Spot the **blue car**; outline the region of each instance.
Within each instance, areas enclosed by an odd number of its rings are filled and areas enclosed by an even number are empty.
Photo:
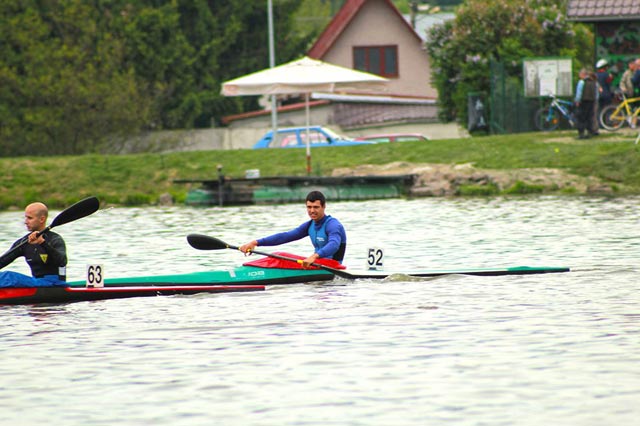
[[[294,127],[288,128],[277,129],[275,141],[273,139],[273,131],[269,131],[254,145],[253,149],[274,148],[306,148],[307,127]],[[339,135],[333,131],[325,127],[317,126],[309,126],[309,133],[310,145],[312,148],[319,147],[342,146],[365,145],[369,145],[373,142],[363,141],[358,141]]]

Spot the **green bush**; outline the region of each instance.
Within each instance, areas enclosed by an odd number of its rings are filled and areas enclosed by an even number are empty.
[[[148,194],[135,193],[133,194],[129,194],[125,196],[122,202],[125,206],[147,205],[155,203],[155,198]]]
[[[431,59],[433,84],[438,91],[439,111],[442,120],[455,120],[466,123],[468,94],[474,92],[491,93],[490,63],[494,62],[504,64],[506,73],[522,80],[522,57],[537,57],[568,56],[574,58],[574,70],[578,70],[583,64],[592,63],[593,41],[589,27],[583,24],[569,21],[566,16],[566,1],[548,0],[527,1],[518,0],[489,1],[485,0],[465,0],[456,10],[455,18],[434,26],[429,31],[426,47]]]
[[[506,194],[528,194],[543,193],[547,188],[543,185],[529,184],[518,180],[515,184],[503,191]]]

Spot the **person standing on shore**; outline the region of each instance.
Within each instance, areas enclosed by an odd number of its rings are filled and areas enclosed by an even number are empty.
[[[635,70],[635,59],[628,61],[628,67],[623,74],[619,83],[619,87],[626,97],[634,97],[634,88],[632,80]]]
[[[631,80],[634,90],[634,92],[633,96],[635,96],[640,90],[640,58],[639,58],[634,61],[634,72],[632,77]]]
[[[48,209],[46,205],[39,202],[29,204],[26,208],[24,213],[26,229],[31,233],[14,242],[10,250],[0,257],[0,270],[20,257],[24,257],[32,272],[32,277],[12,271],[0,272],[0,287],[35,287],[61,285],[65,285],[67,257],[65,242],[59,234],[49,231],[41,233],[45,229],[48,215]]]
[[[306,205],[307,213],[311,220],[303,223],[293,230],[274,234],[270,236],[251,241],[239,247],[240,251],[248,255],[256,246],[274,246],[302,239],[309,235],[315,252],[301,262],[306,269],[319,258],[328,258],[333,259],[341,263],[345,256],[347,238],[344,227],[337,219],[325,214],[326,200],[324,194],[319,191],[311,191],[306,197]]]
[[[596,76],[598,87],[598,101],[595,105],[594,112],[594,117],[592,124],[593,134],[599,134],[599,125],[598,118],[601,110],[612,102],[613,96],[611,89],[611,83],[613,80],[613,76],[609,71],[609,65],[608,61],[604,59],[600,59],[596,65]]]
[[[600,59],[596,65],[597,70],[596,72],[596,76],[599,87],[599,95],[598,102],[600,110],[606,106],[611,102],[612,98],[611,83],[613,80],[613,75],[609,71],[609,66],[608,62],[604,59]]]
[[[575,103],[577,110],[577,117],[578,139],[586,139],[595,134],[593,127],[593,118],[595,105],[598,98],[597,89],[597,84],[593,75],[586,68],[582,68],[579,74],[580,79],[577,84],[576,89]]]

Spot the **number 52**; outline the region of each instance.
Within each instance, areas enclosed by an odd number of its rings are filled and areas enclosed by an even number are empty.
[[[384,251],[380,248],[369,248],[367,256],[367,265],[369,269],[375,269],[382,268],[383,266]]]

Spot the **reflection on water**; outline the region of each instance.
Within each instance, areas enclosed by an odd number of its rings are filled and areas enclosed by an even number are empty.
[[[572,425],[634,424],[640,412],[636,405],[640,394],[640,292],[637,267],[639,199],[609,200],[593,198],[540,197],[520,199],[434,199],[328,203],[328,211],[347,225],[349,237],[346,265],[363,269],[368,247],[384,247],[387,270],[429,269],[512,266],[571,266],[572,273],[528,276],[484,277],[451,276],[420,280],[396,277],[382,281],[349,281],[338,279],[328,283],[270,287],[266,292],[129,299],[57,305],[1,307],[2,328],[0,332],[0,424],[33,425],[52,421],[67,425],[273,425],[423,425],[428,424],[475,425]],[[196,251],[187,244],[185,235],[195,232],[214,236],[235,245],[307,220],[303,206],[215,208],[116,208],[58,227],[70,250],[69,278],[83,280],[86,263],[104,263],[108,276],[184,272],[236,266],[246,259],[235,250]],[[7,247],[24,232],[21,212],[0,212],[0,241]],[[306,240],[286,246],[289,252],[309,254],[310,244]],[[6,269],[28,272],[21,258]]]

